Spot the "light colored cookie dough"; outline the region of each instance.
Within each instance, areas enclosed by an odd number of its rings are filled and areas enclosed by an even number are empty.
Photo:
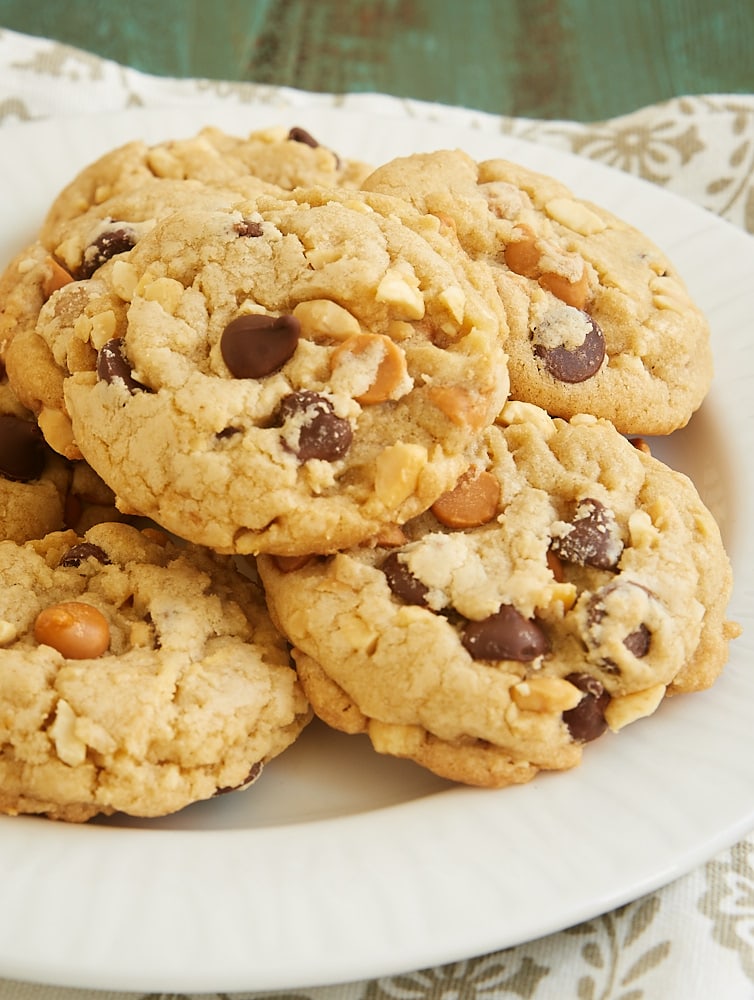
[[[234,184],[244,178],[256,178],[287,189],[303,186],[357,187],[371,169],[369,165],[347,158],[341,158],[301,127],[278,126],[254,131],[245,136],[235,136],[209,125],[190,138],[170,140],[150,145],[142,141],[133,141],[106,153],[96,161],[86,166],[60,193],[50,207],[40,235],[43,243],[57,242],[61,231],[70,220],[112,197],[137,188],[153,178],[200,181],[211,186]]]
[[[424,510],[455,482],[477,452],[479,432],[494,420],[508,393],[504,315],[484,273],[439,232],[438,220],[419,215],[397,200],[314,189],[281,199],[264,195],[231,211],[179,210],[150,230],[123,259],[108,260],[91,279],[62,287],[42,308],[37,330],[65,377],[64,394],[76,448],[116,494],[121,510],[147,516],[187,539],[227,552],[295,554],[332,550],[355,543]]]
[[[258,562],[273,619],[290,639],[301,680],[316,714],[337,730],[367,733],[378,752],[409,758],[447,778],[481,786],[500,786],[530,780],[540,769],[559,770],[579,764],[585,743],[653,713],[668,694],[701,690],[712,684],[727,659],[728,642],[740,629],[725,619],[732,575],[717,526],[690,481],[634,447],[607,422],[586,415],[565,423],[530,405],[512,401],[486,435],[488,462],[470,471],[428,513],[407,524],[387,543],[365,546],[295,565],[264,555]]]
[[[488,262],[508,312],[511,397],[543,406],[550,414],[567,418],[584,411],[610,420],[625,434],[666,434],[685,424],[704,399],[713,373],[708,323],[666,255],[644,235],[598,205],[579,198],[557,180],[501,159],[477,162],[462,151],[444,150],[398,158],[376,169],[362,187],[405,198],[422,211],[435,214],[455,230],[462,246],[476,259]]]
[[[0,812],[36,813],[74,822],[117,811],[144,817],[164,815],[222,791],[242,786],[295,740],[309,718],[309,709],[288,658],[285,642],[270,622],[258,585],[240,574],[230,559],[214,558],[204,550],[177,546],[159,533],[141,532],[124,524],[100,524],[81,537],[69,530],[23,546],[0,542]]]

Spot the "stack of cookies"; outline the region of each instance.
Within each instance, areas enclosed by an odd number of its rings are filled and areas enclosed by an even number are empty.
[[[77,820],[114,811],[157,816],[246,783],[296,739],[313,713],[338,731],[367,734],[376,751],[413,760],[451,781],[496,788],[578,764],[586,743],[654,712],[667,695],[709,688],[724,666],[737,626],[725,619],[732,574],[716,523],[689,480],[652,457],[642,437],[669,434],[686,424],[710,388],[712,364],[707,323],[669,261],[644,235],[555,181],[502,159],[479,163],[459,150],[413,155],[377,167],[341,158],[302,129],[272,129],[238,138],[208,127],[189,140],[127,144],[85,168],[55,200],[34,243],[19,254],[0,279],[0,330],[5,370],[0,445],[3,607],[0,659],[0,809]]]

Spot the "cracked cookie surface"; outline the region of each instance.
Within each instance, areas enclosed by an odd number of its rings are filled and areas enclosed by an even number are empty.
[[[290,664],[285,642],[271,624],[259,586],[240,574],[231,561],[197,548],[177,546],[158,532],[142,532],[124,524],[99,524],[81,536],[72,531],[57,532],[23,546],[0,541],[0,640],[0,810],[7,813],[37,813],[74,822],[117,811],[143,817],[164,815],[223,790],[239,787],[294,741],[309,719],[309,708]]]
[[[300,677],[316,714],[336,729],[367,733],[378,752],[411,758],[447,778],[486,787],[528,781],[540,769],[566,769],[579,763],[585,743],[654,712],[667,694],[700,690],[712,684],[726,661],[728,642],[740,630],[724,616],[731,588],[731,571],[716,523],[688,479],[635,448],[608,423],[589,416],[555,421],[530,404],[508,403],[497,425],[486,432],[487,461],[471,470],[426,514],[405,525],[387,545],[364,546],[292,567],[265,555],[258,560],[272,617],[291,641]]]
[[[372,168],[360,161],[340,157],[301,127],[287,128],[280,126],[256,130],[245,136],[232,135],[216,127],[207,126],[193,136],[151,144],[141,141],[133,141],[108,152],[82,169],[57,196],[49,209],[41,231],[42,243],[55,242],[69,221],[104,201],[139,187],[154,178],[199,181],[209,186],[224,186],[237,183],[245,178],[253,178],[287,189],[303,186],[357,187]]]
[[[708,391],[713,371],[708,324],[670,260],[645,235],[600,206],[577,197],[560,181],[502,159],[477,162],[461,151],[439,151],[399,158],[377,168],[362,187],[406,198],[419,209],[445,219],[472,258],[488,262],[509,316],[510,336],[507,344],[512,398],[533,403],[564,419],[585,412],[611,420],[624,434],[665,434],[685,425]]]
[[[489,288],[489,278],[440,233],[436,220],[419,215],[398,200],[317,188],[280,198],[264,194],[229,211],[181,210],[156,224],[125,256],[108,259],[87,279],[66,285],[53,294],[42,309],[36,331],[59,368],[75,446],[115,493],[122,510],[148,516],[177,534],[220,551],[302,553],[333,550],[357,542],[423,510],[452,485],[473,458],[481,430],[493,421],[506,397],[505,318]]]

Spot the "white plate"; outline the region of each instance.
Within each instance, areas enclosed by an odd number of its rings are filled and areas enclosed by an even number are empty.
[[[243,109],[143,112],[62,120],[3,129],[0,156],[0,264],[33,237],[48,202],[73,173],[100,152],[131,138],[157,140],[191,134],[210,120],[238,134],[268,124],[302,125],[342,154],[376,163],[410,151],[460,146],[478,158],[502,155],[563,178],[577,192],[601,202],[648,232],[677,264],[712,323],[717,363],[715,388],[688,428],[654,447],[659,456],[690,474],[721,524],[738,579],[730,613],[747,627],[724,674],[711,691],[665,703],[655,716],[588,747],[582,767],[569,773],[541,776],[527,786],[494,792],[452,787],[409,763],[377,757],[361,738],[339,736],[315,724],[251,789],[155,822],[114,820],[77,827],[31,818],[0,818],[0,884],[4,888],[0,936],[0,976],[71,986],[142,991],[273,990],[371,978],[453,961],[520,943],[598,914],[665,884],[754,828],[754,676],[751,665],[754,588],[754,340],[749,335],[754,314],[754,244],[746,235],[677,197],[600,165],[488,132],[321,107],[291,110],[263,106]]]

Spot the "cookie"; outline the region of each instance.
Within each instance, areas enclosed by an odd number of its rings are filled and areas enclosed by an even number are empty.
[[[64,374],[64,403],[77,449],[116,494],[119,509],[148,517],[185,538],[223,552],[297,554],[328,551],[356,543],[422,511],[453,484],[475,455],[481,430],[493,421],[508,394],[503,311],[497,311],[489,280],[439,230],[438,223],[391,199],[313,189],[280,198],[265,195],[229,211],[177,210],[142,237],[124,259],[110,259],[86,280],[64,286],[43,306],[36,330]]]
[[[309,718],[309,709],[290,663],[283,639],[271,624],[258,585],[240,574],[231,561],[123,524],[100,524],[79,537],[74,531],[60,532],[26,545],[0,542],[2,646],[0,650],[0,811],[10,814],[33,813],[76,822],[117,811],[147,817],[167,814],[226,790],[242,786],[295,740]]]
[[[64,526],[66,505],[71,483],[71,467],[47,445],[32,415],[18,402],[3,372],[0,376],[0,539],[8,539],[20,543],[60,529]]]
[[[235,136],[209,125],[190,138],[170,140],[150,145],[142,141],[133,141],[108,152],[82,170],[58,195],[49,209],[40,234],[42,243],[56,242],[67,222],[113,196],[138,188],[155,177],[175,180],[192,179],[213,186],[227,186],[245,178],[256,178],[287,189],[303,186],[357,187],[371,169],[369,165],[339,156],[321,144],[306,129],[277,127],[253,131],[248,136]]]
[[[488,460],[470,471],[424,515],[402,527],[403,537],[293,564],[264,555],[257,560],[272,618],[289,638],[301,681],[316,714],[337,730],[367,733],[378,752],[412,759],[446,778],[475,785],[498,787],[530,780],[539,770],[563,770],[579,764],[586,743],[654,712],[667,695],[709,688],[725,664],[729,640],[740,630],[725,618],[732,574],[716,523],[689,480],[633,446],[609,423],[587,415],[563,422],[528,404],[513,402],[506,405],[498,424],[485,433]]]
[[[708,391],[713,371],[708,324],[670,260],[645,235],[596,204],[578,198],[561,182],[502,159],[477,162],[461,151],[439,151],[396,159],[376,169],[362,187],[408,199],[422,211],[436,214],[455,230],[463,248],[476,259],[488,262],[509,315],[510,336],[507,343],[512,398],[541,406],[553,415],[567,418],[583,412],[611,420],[624,434],[666,434],[685,425]]]

